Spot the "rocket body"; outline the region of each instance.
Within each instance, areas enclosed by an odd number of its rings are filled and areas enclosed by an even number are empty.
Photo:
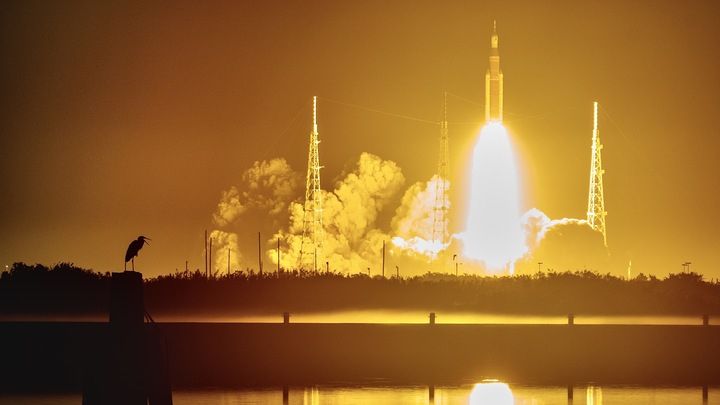
[[[495,22],[493,25],[493,32],[491,38],[491,43],[489,61],[489,66],[485,76],[485,116],[486,122],[495,121],[502,122],[503,118],[503,75],[500,67],[499,44],[499,40],[496,29]]]

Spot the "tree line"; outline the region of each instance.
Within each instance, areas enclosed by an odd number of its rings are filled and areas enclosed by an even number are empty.
[[[532,275],[502,276],[456,275],[433,273],[403,278],[298,270],[264,273],[247,270],[208,278],[199,271],[178,272],[145,279],[145,303],[151,313],[201,314],[264,313],[341,310],[346,309],[385,309],[558,315],[570,313],[581,314],[642,314],[677,315],[720,314],[720,282],[704,280],[702,275],[693,272],[671,274],[663,278],[641,274],[631,279],[589,271],[567,272],[540,272]],[[0,276],[0,315],[27,314],[104,314],[108,309],[111,274],[80,268],[70,263],[51,265],[16,263]]]

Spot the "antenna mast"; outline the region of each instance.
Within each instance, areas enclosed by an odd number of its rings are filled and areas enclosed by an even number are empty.
[[[591,228],[603,234],[604,247],[607,247],[606,220],[607,213],[605,210],[603,184],[602,153],[603,146],[600,141],[598,127],[598,103],[594,101],[593,122],[592,149],[587,215],[587,221]]]
[[[447,92],[445,92],[443,106],[443,118],[441,125],[437,177],[435,185],[435,199],[432,237],[436,249],[447,242],[448,216],[449,201],[448,197],[449,179],[449,151],[448,132],[447,109]],[[432,253],[436,255],[437,251]]]
[[[320,172],[319,151],[318,146],[320,142],[318,137],[317,118],[317,97],[313,96],[313,123],[312,130],[310,134],[309,144],[305,199],[303,221],[303,235],[301,244],[299,268],[304,268],[305,264],[313,263],[321,251],[323,245],[322,202],[322,193],[320,185]],[[312,264],[314,270],[316,265]]]

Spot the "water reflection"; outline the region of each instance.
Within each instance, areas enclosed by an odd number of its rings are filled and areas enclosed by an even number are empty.
[[[586,390],[586,405],[602,405],[603,401],[602,391],[601,387],[588,386]]]
[[[291,323],[372,323],[395,324],[423,324],[428,322],[428,314],[433,310],[346,310],[321,312],[291,313]],[[567,324],[567,315],[540,315],[506,314],[449,311],[435,311],[437,315],[436,323],[441,324]],[[703,320],[700,316],[686,315],[663,316],[659,315],[609,315],[605,316],[576,314],[574,320],[575,324],[600,325],[701,325]],[[283,321],[282,314],[278,313],[211,313],[207,314],[193,313],[181,314],[153,313],[156,322],[185,322],[260,323],[279,323]],[[107,322],[107,314],[58,316],[52,315],[14,315],[0,314],[0,321],[95,322]],[[709,317],[709,325],[720,325],[720,317]]]
[[[312,388],[305,389],[304,393],[303,404],[306,405],[319,405],[320,403],[320,398],[319,391],[317,387],[310,387]]]
[[[477,404],[552,405],[601,405],[605,403],[615,405],[720,405],[720,389],[709,387],[704,400],[702,387],[629,387],[625,386],[589,387],[576,387],[575,401],[567,399],[567,387],[526,386],[513,384],[512,389],[502,382],[485,382],[473,385],[435,387],[434,398],[429,397],[428,386],[349,386],[289,387],[288,405],[362,405],[366,404],[381,405],[473,405]],[[176,405],[239,405],[243,404],[274,405],[285,403],[281,387],[269,388],[230,390],[174,390],[172,402]],[[83,402],[80,394],[46,394],[10,395],[0,392],[0,405],[75,405]],[[585,398],[581,395],[582,389],[586,389]]]
[[[473,388],[469,396],[468,403],[470,405],[514,405],[514,397],[508,385],[496,380],[488,380],[477,384]]]
[[[291,318],[291,323],[372,323],[395,324],[423,324],[428,322],[428,314],[432,311],[410,310],[379,310],[349,310],[325,312],[302,313],[292,313]],[[459,312],[454,311],[442,312],[435,311],[437,315],[436,323],[441,324],[525,324],[532,325],[567,324],[567,315],[536,315]],[[609,315],[605,316],[576,314],[574,320],[576,324],[597,325],[702,325],[702,320],[701,316],[620,315]],[[153,315],[158,322],[211,322],[278,323],[283,321],[280,313],[274,314],[234,314],[222,315],[218,314],[196,315],[171,315],[163,314]],[[718,324],[717,317],[711,317],[709,322],[712,326]]]

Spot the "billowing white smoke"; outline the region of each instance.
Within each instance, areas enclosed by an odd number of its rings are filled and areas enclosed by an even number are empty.
[[[573,224],[578,226],[587,225],[587,221],[582,219],[566,218],[552,220],[545,214],[537,208],[532,208],[522,216],[521,221],[526,238],[526,243],[531,251],[537,248],[550,230],[561,225]]]
[[[221,230],[213,230],[209,235],[212,241],[212,247],[213,251],[212,256],[212,271],[214,272],[223,273],[227,271],[229,256],[229,264],[232,271],[237,270],[240,266],[240,260],[241,256],[238,247],[238,235],[233,232],[228,232]]]
[[[240,200],[240,193],[236,186],[231,186],[228,190],[222,191],[221,198],[215,213],[213,213],[213,220],[216,225],[221,226],[225,226],[234,223],[238,217],[246,211],[247,207]]]
[[[445,189],[449,189],[449,181],[442,179],[436,175],[425,183],[417,182],[407,189],[393,218],[391,224],[393,231],[392,243],[404,253],[411,256],[422,257],[431,259],[448,246],[440,241],[434,241],[433,234],[433,229],[435,217],[436,190],[438,189],[438,182],[445,181]],[[442,227],[437,234],[448,234],[447,221],[442,221],[437,225]]]
[[[533,208],[524,214],[522,218],[527,244],[530,250],[519,262],[518,267],[525,273],[535,273],[538,269],[538,263],[542,262],[544,268],[557,271],[573,271],[586,269],[600,271],[607,270],[611,264],[608,252],[604,245],[602,234],[592,229],[585,220],[572,218],[552,219],[537,209]]]
[[[331,191],[323,191],[324,246],[317,261],[319,269],[324,269],[326,260],[335,271],[363,272],[372,267],[374,275],[381,260],[382,241],[388,241],[387,248],[388,271],[400,263],[405,274],[427,271],[447,271],[453,268],[452,254],[460,248],[433,243],[433,229],[435,198],[439,177],[435,176],[428,181],[415,183],[405,190],[397,207],[387,206],[397,199],[406,179],[397,163],[363,152],[354,168],[337,182]],[[275,267],[279,253],[275,248],[278,237],[281,241],[281,268],[294,269],[299,267],[304,215],[302,188],[302,177],[283,158],[256,162],[242,174],[240,183],[224,191],[212,218],[218,228],[210,233],[213,240],[213,270],[222,274],[227,268],[227,254],[230,249],[230,265],[233,270],[242,268],[242,247],[238,246],[239,234],[246,235],[243,244],[252,258],[248,262],[253,268],[257,259],[252,241],[256,231],[261,229],[264,236],[275,233],[272,239],[264,241],[267,247],[263,261]],[[550,253],[558,251],[558,234],[589,228],[584,220],[566,218],[553,221],[539,210],[532,208],[521,217],[523,238],[528,251],[521,260],[532,271],[534,260],[550,262]],[[379,213],[393,208],[394,215],[384,231],[378,221]],[[461,271],[483,271],[482,267],[475,269],[465,260]],[[548,234],[554,235],[550,244],[542,244]],[[594,246],[596,241],[590,234],[588,243]]]
[[[222,192],[220,201],[213,215],[213,223],[220,228],[226,228],[213,230],[209,235],[213,244],[213,271],[226,271],[228,259],[228,249],[230,253],[230,265],[233,270],[240,268],[242,256],[238,241],[238,234],[229,228],[239,227],[240,218],[249,211],[256,213],[265,222],[270,222],[271,217],[282,222],[280,217],[296,194],[302,177],[293,170],[285,159],[276,158],[269,160],[257,161],[242,174],[239,187],[234,185]]]
[[[252,167],[243,174],[243,181],[248,185],[248,191],[243,194],[248,202],[249,205],[266,211],[271,215],[277,215],[284,212],[288,202],[293,198],[300,184],[301,176],[291,168],[285,159],[280,158],[276,158],[269,161],[255,162]]]
[[[213,216],[214,223],[219,226],[226,226],[232,224],[244,213],[249,209],[257,209],[265,214],[274,216],[284,212],[289,201],[294,197],[300,183],[301,178],[299,174],[292,169],[285,159],[277,158],[267,161],[256,161],[253,166],[245,171],[242,176],[241,187],[232,186],[227,190],[222,192],[221,199]]]
[[[402,186],[405,180],[401,170],[394,162],[382,159],[369,153],[363,153],[354,170],[337,183],[333,191],[323,193],[323,218],[324,232],[323,247],[318,260],[318,267],[323,267],[326,261],[330,263],[331,269],[358,272],[377,265],[381,252],[382,242],[389,238],[386,233],[377,228],[377,216]],[[290,204],[290,222],[287,229],[279,232],[275,237],[282,239],[281,256],[281,267],[290,269],[299,267],[302,241],[303,221],[303,202],[295,202]],[[277,263],[277,249],[271,249],[267,255],[273,263]]]

